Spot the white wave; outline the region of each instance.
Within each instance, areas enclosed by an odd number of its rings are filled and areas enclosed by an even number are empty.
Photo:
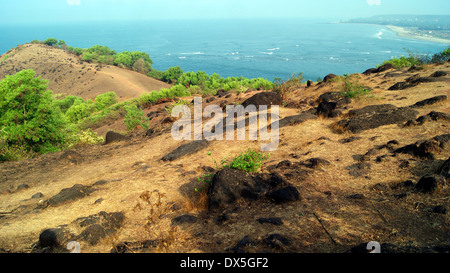
[[[378,39],[382,39],[382,35],[384,34],[383,31],[381,31],[377,33],[376,36]]]
[[[345,41],[347,42],[343,42],[346,44],[352,44],[352,41]]]
[[[340,58],[330,57],[329,56],[329,60],[338,61],[339,59]]]
[[[254,58],[256,56],[245,56],[245,58]]]
[[[372,54],[369,52],[360,52],[360,54],[368,55]]]
[[[392,51],[380,51],[383,53],[392,53]]]
[[[186,59],[186,57],[184,56],[180,57],[178,58],[180,59]]]
[[[238,52],[235,52],[231,53],[231,55],[238,55],[240,53]]]
[[[272,52],[261,52],[261,54],[271,55],[274,53]]]
[[[300,47],[300,45],[296,45],[296,47]]]
[[[181,55],[202,55],[205,53],[201,52],[193,52],[189,53],[181,53]]]
[[[278,47],[276,48],[268,49],[266,50],[273,51],[281,49]]]

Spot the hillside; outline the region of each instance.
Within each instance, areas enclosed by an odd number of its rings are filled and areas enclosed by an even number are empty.
[[[84,99],[94,99],[97,95],[113,91],[123,100],[125,100],[138,97],[144,93],[171,87],[167,84],[136,72],[107,65],[92,64],[82,61],[76,56],[60,49],[41,44],[25,44],[15,48],[1,56],[0,69],[0,79],[7,75],[12,75],[24,69],[31,69],[35,70],[37,75],[49,80],[49,87],[55,94],[72,95],[78,96]]]
[[[8,162],[0,164],[0,252],[62,252],[69,241],[79,241],[82,252],[252,252],[358,252],[370,241],[380,241],[385,252],[448,252],[450,244],[449,209],[450,106],[448,102],[450,91],[450,64],[440,65],[426,65],[420,70],[375,69],[362,74],[353,75],[358,82],[372,90],[370,95],[357,99],[343,99],[330,92],[339,90],[340,78],[298,88],[287,94],[280,110],[280,145],[263,163],[260,174],[251,174],[227,169],[219,171],[217,164],[224,158],[231,158],[251,148],[259,152],[261,141],[230,141],[194,142],[173,140],[170,129],[172,125],[164,108],[174,102],[161,103],[144,111],[156,117],[150,120],[150,130],[134,133],[120,140],[37,157],[19,162]],[[18,64],[22,62],[50,80],[50,88],[58,92],[90,97],[101,92],[113,90],[125,98],[152,89],[145,84],[162,84],[129,71],[107,66],[95,72],[95,65],[81,64],[71,56],[44,46],[27,45],[0,66],[1,71],[21,69]],[[225,185],[228,180],[246,185],[247,198],[238,198],[213,209],[209,207],[212,196],[219,202],[218,186],[207,191],[194,189],[204,186],[198,178],[207,173],[214,174],[214,185]],[[203,98],[203,106],[239,104],[264,91],[249,90],[243,93],[231,92]],[[55,54],[65,61],[58,64]]]

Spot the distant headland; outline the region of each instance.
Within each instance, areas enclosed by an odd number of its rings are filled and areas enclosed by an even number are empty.
[[[382,25],[387,27],[397,33],[397,35],[402,37],[433,42],[450,44],[450,16],[444,15],[381,15],[367,18],[359,18],[341,22],[344,23],[350,23],[369,24]]]

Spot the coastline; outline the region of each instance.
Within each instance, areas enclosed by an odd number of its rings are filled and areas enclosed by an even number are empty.
[[[397,26],[389,25],[382,25],[388,28],[397,33],[398,36],[406,38],[421,40],[432,42],[448,44],[450,44],[450,39],[439,38],[435,37],[427,37],[418,35],[411,31],[406,28]]]

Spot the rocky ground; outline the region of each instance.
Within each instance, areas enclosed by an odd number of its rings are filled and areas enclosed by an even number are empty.
[[[371,95],[360,99],[345,99],[337,95],[339,81],[333,80],[298,88],[286,95],[280,108],[280,145],[263,164],[260,173],[250,174],[232,169],[219,169],[217,163],[223,159],[235,156],[249,148],[259,150],[262,141],[175,141],[169,132],[173,121],[163,108],[174,102],[168,101],[145,110],[151,118],[151,128],[146,132],[138,132],[125,137],[101,129],[106,137],[105,144],[45,155],[20,162],[8,162],[0,165],[0,251],[5,252],[65,252],[68,241],[78,241],[82,252],[226,252],[273,252],[324,253],[361,252],[369,241],[381,242],[384,252],[449,252],[450,240],[449,218],[450,138],[450,110],[448,102],[450,63],[440,65],[429,65],[420,70],[372,69],[355,76],[360,83],[372,89]],[[246,99],[254,99],[262,91],[250,90],[239,95],[232,91],[203,99],[203,107],[211,104],[224,105],[239,103],[246,104]],[[197,179],[204,174],[213,174],[211,186],[205,186]],[[273,94],[258,101],[269,105],[279,99]]]

